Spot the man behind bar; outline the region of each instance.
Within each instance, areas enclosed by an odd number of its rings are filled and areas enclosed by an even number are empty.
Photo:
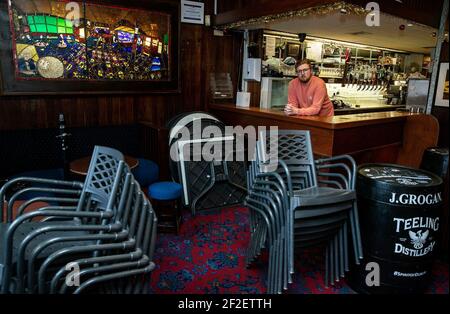
[[[314,115],[323,116],[334,116],[334,110],[333,105],[329,98],[325,83],[323,80],[313,75],[310,61],[306,59],[296,61],[295,67],[298,77],[294,79],[289,83],[288,92],[288,104],[286,105],[284,110],[287,115],[301,115],[310,116]]]

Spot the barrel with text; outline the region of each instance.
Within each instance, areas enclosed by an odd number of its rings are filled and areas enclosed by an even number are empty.
[[[441,207],[443,202],[443,183],[441,178],[427,171],[389,164],[367,164],[359,167],[356,187],[364,254],[364,259],[360,266],[352,268],[349,278],[350,285],[357,291],[365,293],[419,293],[424,291],[429,283],[434,254],[438,245]],[[366,278],[368,271],[365,267],[370,262],[376,262],[379,267],[379,285],[367,285]]]

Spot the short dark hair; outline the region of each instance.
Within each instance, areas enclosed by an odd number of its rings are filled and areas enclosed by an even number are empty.
[[[296,65],[295,63],[295,67],[296,71],[297,69],[300,65],[307,64],[308,64],[309,67],[312,68],[311,61],[308,59],[302,59],[300,60],[301,59],[297,60]]]

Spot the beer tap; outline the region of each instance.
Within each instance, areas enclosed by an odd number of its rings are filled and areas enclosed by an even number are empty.
[[[372,84],[371,91],[375,91],[377,86],[376,85],[377,81],[376,83],[377,77],[376,66],[372,65],[371,70],[371,78]]]
[[[358,91],[362,90],[364,86],[363,83],[364,85],[364,73],[361,65],[359,72],[359,84]]]
[[[370,85],[369,82],[370,84],[370,69],[368,65],[366,65],[364,71],[364,76],[365,86],[364,90],[367,91],[369,89]]]

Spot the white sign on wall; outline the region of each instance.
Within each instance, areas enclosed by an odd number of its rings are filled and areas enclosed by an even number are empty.
[[[308,58],[308,59],[313,60],[317,62],[321,62],[322,60],[322,43],[320,42],[309,42],[307,45],[306,50],[306,54]]]
[[[438,106],[445,107],[449,107],[449,64],[448,62],[446,63],[441,63],[440,66],[438,80],[437,85],[436,98],[435,105]]]
[[[269,58],[272,57],[276,56],[276,38],[268,36],[266,38],[266,54]]]
[[[200,24],[204,24],[204,3],[200,2],[190,1],[181,0],[181,22],[187,23]]]

